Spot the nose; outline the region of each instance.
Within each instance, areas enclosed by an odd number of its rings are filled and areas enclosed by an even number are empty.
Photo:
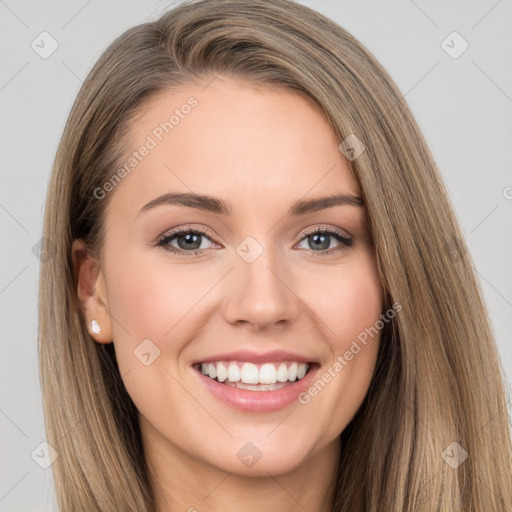
[[[255,330],[263,330],[279,325],[287,325],[294,322],[299,316],[301,300],[294,289],[293,279],[285,261],[277,261],[271,250],[265,249],[255,260],[250,263],[237,255],[235,255],[234,267],[224,285],[226,289],[224,307],[225,320],[234,325],[246,324]]]

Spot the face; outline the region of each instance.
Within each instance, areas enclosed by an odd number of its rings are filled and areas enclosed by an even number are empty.
[[[113,342],[123,381],[140,414],[141,429],[145,443],[163,452],[228,472],[256,475],[288,473],[333,446],[359,407],[369,387],[377,357],[379,335],[364,344],[357,341],[359,335],[378,321],[383,308],[383,295],[358,186],[328,122],[308,100],[293,92],[244,84],[220,76],[211,83],[160,94],[149,103],[130,131],[128,164],[118,181],[105,185],[96,195],[108,203],[105,216],[105,240],[97,272],[86,257],[80,269],[81,295],[88,321],[97,320],[102,332],[90,334],[100,343]],[[346,196],[335,204],[308,203],[328,196]],[[78,262],[79,246],[76,242],[73,251]],[[213,197],[204,201],[190,194]]]

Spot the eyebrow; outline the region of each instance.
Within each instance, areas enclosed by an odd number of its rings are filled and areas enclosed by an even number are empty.
[[[178,205],[190,207],[222,215],[231,215],[232,209],[230,204],[220,199],[211,196],[192,193],[166,193],[154,199],[145,205],[140,209],[139,214],[161,205]],[[362,207],[364,204],[362,198],[347,194],[339,194],[325,197],[295,201],[286,214],[290,216],[298,216],[328,208],[343,205],[348,205],[358,207]]]

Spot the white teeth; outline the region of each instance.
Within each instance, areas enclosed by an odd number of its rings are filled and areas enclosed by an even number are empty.
[[[298,366],[296,362],[293,362],[288,369],[288,380],[293,381],[296,379],[297,375]]]
[[[288,379],[288,371],[287,367],[285,363],[281,363],[277,370],[277,381],[280,382],[286,382]]]
[[[228,375],[228,370],[226,366],[221,362],[217,364],[216,368],[217,374],[217,378],[219,382],[223,382],[227,379]]]
[[[229,361],[225,362],[220,362],[201,363],[201,372],[211,378],[227,384],[240,382],[242,386],[244,384],[250,385],[250,389],[256,390],[265,388],[278,389],[275,385],[282,387],[282,384],[300,379],[304,377],[309,367],[307,363],[290,362],[272,363],[271,362],[258,365],[248,362]]]
[[[267,363],[262,365],[259,371],[259,382],[262,384],[272,384],[276,383],[277,375],[277,371],[274,365],[270,363]]]
[[[248,390],[255,391],[272,391],[276,389],[279,389],[288,385],[288,383],[261,384],[254,385],[252,384],[245,384],[241,382],[234,383],[225,383],[228,385],[235,388]]]
[[[238,365],[230,364],[228,367],[227,377],[230,382],[236,382],[240,380],[240,369]]]
[[[241,368],[240,379],[243,383],[250,384],[259,384],[259,373],[258,368],[255,364],[251,363],[244,363]]]

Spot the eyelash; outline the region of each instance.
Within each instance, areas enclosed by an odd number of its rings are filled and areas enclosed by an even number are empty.
[[[171,246],[169,242],[181,234],[194,234],[203,236],[211,240],[211,238],[208,233],[200,229],[193,229],[184,227],[165,234],[157,241],[156,245],[171,253],[187,257],[203,253],[206,250],[197,249],[188,251]],[[342,234],[341,233],[330,228],[321,228],[317,227],[306,232],[299,242],[299,243],[308,236],[314,234],[325,234],[333,237],[342,244],[340,248],[330,249],[323,251],[318,251],[308,250],[316,255],[314,257],[321,257],[334,254],[352,247],[354,242],[353,238]]]

